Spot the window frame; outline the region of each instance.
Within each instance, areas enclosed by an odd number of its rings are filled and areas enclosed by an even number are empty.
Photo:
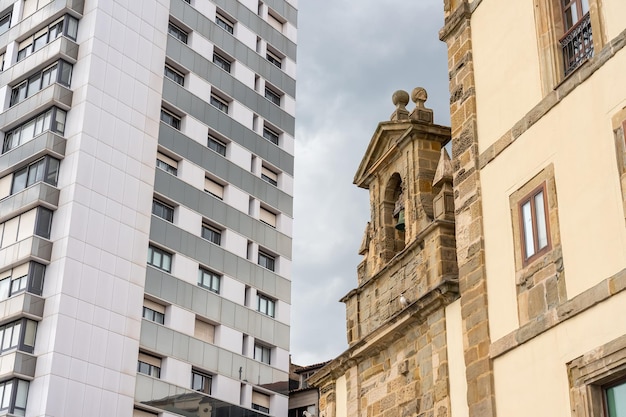
[[[221,283],[222,275],[221,275],[206,268],[200,267],[198,271],[198,278],[197,285],[202,288],[206,289],[217,294],[220,294]],[[208,283],[206,282],[208,277]]]
[[[216,25],[232,35],[234,35],[234,28],[235,24],[232,20],[225,17],[223,13],[217,11],[215,17],[215,21],[214,21]]]
[[[282,94],[277,93],[275,90],[270,87],[266,85],[265,88],[265,98],[267,99],[271,102],[279,107],[281,106],[282,98]]]
[[[229,106],[230,102],[217,94],[212,92],[210,96],[210,104],[215,108],[223,113],[228,115],[229,113]]]
[[[45,132],[50,131],[57,134],[64,135],[65,122],[67,117],[67,112],[55,106],[53,106],[8,131],[4,133],[2,152],[3,154],[28,142],[34,139]],[[29,128],[32,122],[32,135]]]
[[[26,166],[14,172],[11,182],[11,190],[9,195],[14,195],[30,187],[42,182],[50,185],[56,187],[58,183],[58,178],[60,167],[60,160],[48,155],[47,155],[30,163]],[[22,176],[24,176],[24,181],[21,183]]]
[[[182,118],[174,113],[164,108],[161,108],[161,112],[160,121],[173,128],[180,131],[182,124]]]
[[[175,160],[164,154],[160,151],[158,151],[156,161],[156,167],[177,177],[178,167],[178,161]],[[172,165],[173,162],[177,165]]]
[[[141,373],[141,374],[159,379],[161,378],[162,358],[146,353],[142,351],[139,351],[137,369],[137,373]],[[144,360],[150,360],[154,363],[147,362]],[[149,372],[144,372],[143,370],[147,370]],[[156,364],[158,360],[159,365]],[[143,357],[144,361],[141,360]]]
[[[256,311],[273,318],[275,318],[276,312],[276,300],[261,293],[257,293],[257,307]]]
[[[276,272],[276,259],[277,257],[266,252],[260,249],[259,249],[258,253],[258,257],[257,264],[260,266],[273,272]]]
[[[535,188],[520,200],[518,204],[518,212],[520,224],[520,233],[523,265],[526,266],[552,249],[551,241],[550,224],[548,212],[548,204],[546,184],[544,180],[540,185]],[[539,227],[538,223],[539,219],[536,212],[536,197],[540,194],[542,195],[543,205],[543,214],[545,230],[543,232],[546,236],[546,244],[539,248]],[[534,253],[528,254],[526,230],[526,226],[524,222],[524,216],[523,207],[528,203],[531,210],[532,234]]]
[[[62,59],[58,59],[38,72],[32,75],[26,79],[20,82],[11,88],[9,107],[12,107],[35,95],[44,89],[54,84],[59,84],[69,88],[71,84],[73,65]]]
[[[222,230],[217,227],[210,224],[206,222],[203,222],[201,230],[201,237],[206,240],[221,247]]]
[[[271,365],[272,363],[271,356],[272,348],[264,344],[255,341],[253,355],[253,359],[259,362],[263,363],[267,365]]]
[[[34,34],[27,38],[23,39],[20,43],[21,44],[30,40],[31,42],[24,47],[18,50],[16,62],[19,62],[50,43],[62,36],[66,37],[74,41],[76,41],[78,26],[78,19],[68,14],[66,14],[38,31]],[[46,38],[45,43],[40,44],[37,48],[37,41],[45,36]],[[70,33],[70,22],[74,21],[75,23],[72,29],[73,34]],[[60,26],[62,30],[56,30]]]
[[[164,76],[174,82],[184,87],[185,75],[181,72],[177,70],[170,65],[166,63],[164,66]]]
[[[261,179],[266,182],[276,187],[278,187],[278,182],[279,174],[264,165],[262,165],[261,172]],[[273,178],[267,174],[273,175],[276,178]]]
[[[192,368],[191,389],[195,391],[205,393],[203,394],[211,395],[213,379],[213,375],[207,372],[199,370],[195,368]],[[196,377],[200,378],[201,387],[200,385],[199,389],[195,387]],[[206,383],[208,379],[208,384]]]
[[[266,51],[266,60],[275,66],[280,69],[282,69],[283,58],[277,53],[273,51],[268,48]]]
[[[174,212],[175,208],[166,203],[165,203],[157,198],[153,198],[152,210],[152,214],[168,222],[173,223],[174,221]]]
[[[6,380],[0,382],[0,411],[4,411],[7,410],[9,414],[18,415],[25,415],[26,405],[28,401],[29,381],[17,378],[14,378]],[[16,403],[18,399],[18,393],[20,389],[25,390],[25,395],[23,395],[24,400],[24,404],[19,406]],[[10,384],[11,391],[7,393],[9,396],[8,400],[5,400],[5,395],[7,395],[6,387]],[[15,412],[19,409],[19,413]]]
[[[277,146],[279,146],[280,133],[276,132],[275,130],[271,128],[264,124],[263,129],[263,138],[264,138],[270,142]]]
[[[227,145],[227,144],[222,141],[209,133],[207,139],[207,147],[213,151],[223,156],[224,157],[226,157]],[[221,151],[222,146],[223,147],[223,151]]]
[[[216,51],[214,51],[212,61],[215,65],[228,73],[231,73],[232,61],[226,58],[221,54]]]
[[[171,273],[173,261],[173,255],[170,253],[154,245],[150,244],[148,250],[148,257],[147,264],[155,268],[168,273]],[[157,254],[161,256],[161,262],[157,265],[154,261],[154,255]],[[164,265],[163,260],[165,259],[169,259],[169,265],[166,269],[163,265]]]
[[[170,21],[168,24],[168,35],[171,36],[181,42],[185,44],[188,44],[189,33]]]

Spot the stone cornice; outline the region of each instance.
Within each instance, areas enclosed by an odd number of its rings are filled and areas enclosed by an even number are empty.
[[[370,357],[386,348],[395,341],[406,335],[411,328],[422,323],[435,311],[445,307],[458,298],[459,294],[457,280],[442,279],[438,284],[421,297],[391,317],[382,325],[349,348],[309,378],[308,382],[314,386],[321,387],[335,380],[345,374],[348,369],[356,365],[366,358]]]
[[[406,246],[402,251],[397,254],[379,271],[358,287],[351,290],[338,301],[345,303],[349,297],[360,293],[368,286],[377,281],[379,277],[383,276],[398,263],[403,261],[413,250],[421,250],[425,238],[434,230],[438,227],[452,229],[455,227],[455,222],[450,220],[440,219],[435,219],[417,235],[415,239]]]
[[[472,10],[466,0],[461,5],[445,19],[444,27],[439,31],[439,39],[445,42],[449,36],[451,36],[461,25],[463,23],[471,18]]]
[[[618,294],[626,290],[626,268],[564,303],[546,312],[535,320],[523,326],[492,343],[490,347],[490,357],[494,359],[512,350],[565,321],[589,309],[598,304],[607,300],[614,295]]]

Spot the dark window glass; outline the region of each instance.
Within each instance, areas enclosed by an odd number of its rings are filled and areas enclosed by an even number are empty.
[[[181,124],[181,119],[178,117],[162,109],[161,112],[161,120],[165,123],[178,130],[180,130]]]
[[[222,16],[218,14],[216,16],[215,22],[217,25],[231,34],[235,33],[234,32],[234,25],[228,20]]]
[[[258,311],[271,317],[275,317],[275,300],[260,294],[257,294],[257,311]]]
[[[187,44],[188,40],[188,34],[183,30],[175,25],[171,23],[169,23],[168,30],[168,34],[172,36],[182,42],[186,44]]]
[[[263,137],[271,142],[276,145],[278,145],[279,141],[279,134],[270,129],[266,127],[264,127],[263,132]]]
[[[214,53],[213,56],[213,63],[225,71],[230,73],[231,69],[231,62],[223,57],[216,53]]]
[[[210,104],[217,108],[219,110],[227,114],[228,114],[228,107],[229,109],[228,103],[224,100],[212,94],[210,98]]]
[[[261,251],[259,251],[258,256],[258,264],[263,267],[272,271],[275,271],[275,257],[272,256]]]
[[[281,102],[281,96],[270,89],[266,87],[265,92],[265,98],[266,98],[278,106],[280,106]]]
[[[168,78],[182,86],[184,86],[184,79],[185,79],[184,75],[167,65],[165,65],[164,70],[164,75]]]
[[[201,268],[198,275],[198,285],[204,288],[219,294],[220,286],[220,275]]]
[[[196,391],[202,392],[211,395],[212,376],[208,374],[199,371],[193,370],[192,373],[192,384],[191,388]]]
[[[36,222],[35,235],[48,239],[50,238],[50,234],[53,214],[52,210],[42,207],[38,208],[37,218]]]
[[[169,222],[173,222],[174,214],[174,209],[166,204],[158,200],[154,199],[152,207],[152,213],[157,216]]]
[[[207,144],[208,148],[222,155],[222,156],[226,156],[226,145],[222,142],[215,138],[209,135]]]
[[[218,245],[222,244],[221,243],[221,231],[218,229],[209,225],[203,224],[202,227],[202,237]]]
[[[261,362],[268,364],[268,365],[271,364],[271,348],[268,347],[263,345],[257,344],[255,344],[254,351],[254,359]]]

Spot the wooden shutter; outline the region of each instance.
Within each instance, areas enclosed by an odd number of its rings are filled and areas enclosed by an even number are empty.
[[[253,391],[252,394],[252,403],[259,405],[268,409],[270,408],[270,399],[269,395],[264,394],[257,391]]]
[[[139,352],[138,360],[140,361],[159,368],[161,367],[161,359],[141,352]]]
[[[173,167],[174,168],[178,168],[178,162],[175,160],[165,155],[160,152],[158,152],[157,155],[157,159]]]
[[[196,319],[195,324],[194,337],[210,343],[214,343],[214,336],[215,328],[212,324]]]

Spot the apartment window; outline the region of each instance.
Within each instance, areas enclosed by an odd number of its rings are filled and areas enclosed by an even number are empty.
[[[6,32],[10,27],[11,15],[11,13],[8,13],[0,17],[0,34],[2,34]]]
[[[175,176],[177,175],[177,170],[178,162],[175,160],[160,152],[157,152],[156,167],[165,171]]]
[[[231,61],[223,57],[219,54],[214,52],[213,57],[213,63],[225,71],[229,73],[230,73],[231,69]]]
[[[226,156],[226,144],[214,137],[210,135],[208,135],[207,147],[223,156]]]
[[[0,382],[0,412],[5,412],[17,416],[25,416],[26,405],[29,387],[29,382],[21,379],[12,379]]]
[[[202,268],[200,268],[198,274],[198,284],[199,286],[219,294],[220,286],[220,282],[221,276],[215,273]]]
[[[160,378],[161,368],[161,359],[157,357],[141,352],[139,352],[137,372],[157,378]]]
[[[276,145],[280,144],[279,143],[279,134],[266,126],[264,126],[263,131],[263,137],[271,142]]]
[[[522,243],[525,262],[528,262],[533,258],[547,251],[550,245],[549,238],[549,233],[547,220],[545,182],[520,201],[519,208],[522,233]]]
[[[161,324],[164,324],[165,310],[165,306],[162,305],[147,299],[144,299],[142,318]]]
[[[216,108],[224,113],[228,114],[229,105],[227,101],[221,98],[214,94],[211,94],[210,100],[210,104]]]
[[[152,210],[152,214],[153,214],[169,222],[173,222],[174,216],[174,208],[156,199],[153,199]]]
[[[275,300],[261,294],[257,294],[257,311],[262,313],[271,317],[275,317]]]
[[[587,0],[562,0],[563,15],[563,19],[565,34],[560,40],[563,53],[565,72],[566,76],[577,68],[580,64],[593,55],[594,49],[592,32],[591,19],[589,12],[589,6]]]
[[[211,395],[212,377],[210,374],[197,370],[192,370],[192,375],[191,388],[196,391],[198,391],[207,394]]]
[[[269,183],[274,186],[278,186],[278,174],[262,165],[261,174],[261,178],[265,181]]]
[[[221,230],[218,229],[206,223],[202,225],[201,237],[217,245],[221,245]]]
[[[231,34],[235,33],[234,32],[234,23],[233,23],[222,15],[218,13],[216,15],[215,21],[216,25],[220,27],[225,30]]]
[[[62,60],[60,60],[53,64],[14,87],[13,88],[11,94],[10,107],[20,102],[36,93],[54,83],[58,83],[63,85],[69,87],[71,81],[72,65]]]
[[[274,65],[279,68],[282,68],[282,59],[280,56],[273,52],[268,49],[266,53],[266,57],[268,61]]]
[[[271,364],[271,348],[261,344],[255,343],[254,350],[254,359],[269,365]]]
[[[161,109],[161,118],[160,116],[161,121],[169,125],[175,129],[180,130],[181,126],[181,118],[168,111],[164,109]]]
[[[268,210],[262,207],[260,207],[260,211],[259,218],[262,222],[274,228],[276,228],[277,223],[276,221],[277,215]]]
[[[269,270],[274,271],[275,271],[275,257],[259,250],[258,255],[258,264],[263,267]]]
[[[187,44],[188,40],[188,36],[187,32],[170,22],[168,26],[168,34],[172,36],[182,42],[186,44]]]
[[[45,131],[49,130],[60,134],[64,134],[66,115],[66,111],[53,107],[38,115],[17,127],[5,133],[3,144],[2,153],[4,153],[31,140]]]
[[[4,248],[35,235],[49,240],[52,220],[52,211],[46,208],[39,206],[6,221],[0,224],[1,243],[0,247]]]
[[[185,76],[181,73],[170,66],[166,64],[164,67],[164,75],[168,78],[180,85],[184,87],[184,82]]]
[[[271,11],[268,11],[268,17],[267,19],[269,24],[275,29],[280,32],[282,32],[284,23],[283,22],[280,18]]]
[[[265,413],[270,414],[270,396],[266,394],[256,391],[252,391],[252,409]]]
[[[43,282],[45,270],[45,266],[36,262],[33,261],[16,266],[12,269],[0,273],[0,301],[5,300],[17,294],[27,291],[34,294],[41,295],[43,287]]]
[[[22,41],[18,46],[18,51],[17,60],[18,62],[35,52],[62,35],[76,41],[78,22],[78,20],[72,16],[66,15],[47,26],[30,37]]]
[[[273,103],[278,106],[280,106],[281,102],[281,95],[275,92],[271,89],[267,87],[265,89],[265,97]]]
[[[162,270],[169,273],[171,271],[172,255],[154,246],[150,245],[148,251],[148,255],[147,264]]]
[[[28,187],[42,181],[56,187],[57,183],[60,161],[49,156],[46,156],[15,172],[13,176],[13,180],[11,190],[11,194],[17,193]]]
[[[224,195],[224,186],[208,178],[205,178],[205,191],[209,193],[211,195],[221,200],[223,199]]]
[[[34,346],[37,326],[37,322],[24,318],[23,318],[1,326],[0,327],[0,352],[2,353],[14,349],[18,349],[30,353],[34,352]]]
[[[214,343],[215,331],[215,326],[207,322],[197,319],[195,321],[194,333],[194,337],[205,342],[210,343]]]

